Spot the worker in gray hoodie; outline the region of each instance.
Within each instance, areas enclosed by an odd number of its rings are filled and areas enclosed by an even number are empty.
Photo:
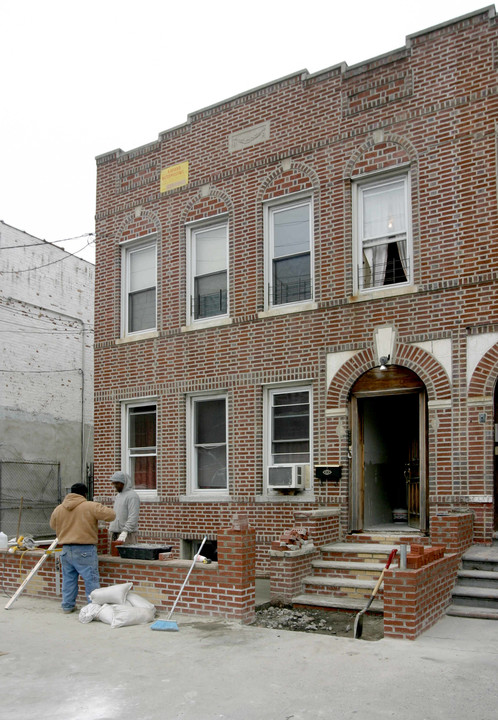
[[[136,491],[132,489],[132,484],[130,476],[123,472],[119,471],[113,474],[110,479],[117,494],[114,501],[114,510],[116,517],[110,525],[109,530],[111,537],[111,541],[116,541],[126,544],[136,544],[138,540],[138,524],[140,505],[140,499]]]

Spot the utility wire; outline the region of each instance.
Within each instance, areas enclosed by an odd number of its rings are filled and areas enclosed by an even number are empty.
[[[19,245],[5,246],[1,246],[0,250],[13,249],[32,247],[44,247],[48,244],[51,245],[55,245],[58,243],[68,242],[85,237],[89,237],[90,236],[95,237],[95,233],[84,233],[78,236],[67,238],[59,240],[49,241],[42,239],[37,243],[23,244]]]
[[[43,268],[57,263],[66,260],[71,257],[77,257],[77,253],[78,253],[87,248],[91,244],[95,243],[95,239],[93,239],[85,244],[85,245],[73,253],[68,253],[63,257],[53,261],[37,266],[31,268],[27,268],[18,270],[0,270],[0,274],[14,274],[18,273],[29,272]]]

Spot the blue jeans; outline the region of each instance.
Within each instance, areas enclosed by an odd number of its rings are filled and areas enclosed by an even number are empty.
[[[98,562],[97,549],[95,545],[63,545],[61,556],[62,570],[63,574],[62,589],[62,609],[69,610],[74,607],[78,593],[78,577],[81,576],[84,581],[86,594],[88,602],[90,602],[90,593],[95,589],[100,587],[98,567]]]

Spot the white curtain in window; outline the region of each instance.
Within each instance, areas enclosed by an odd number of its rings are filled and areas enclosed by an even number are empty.
[[[403,179],[369,188],[363,189],[363,240],[387,237],[406,232],[405,184]]]
[[[384,244],[364,249],[364,257],[369,268],[370,284],[370,288],[384,285],[388,253],[388,244]]]

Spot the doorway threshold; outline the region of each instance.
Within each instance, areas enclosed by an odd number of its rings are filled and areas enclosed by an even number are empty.
[[[388,533],[390,534],[411,535],[409,534],[418,535],[424,534],[417,528],[415,528],[405,523],[387,523],[385,524],[373,525],[364,528],[362,532],[365,534],[384,534]]]

